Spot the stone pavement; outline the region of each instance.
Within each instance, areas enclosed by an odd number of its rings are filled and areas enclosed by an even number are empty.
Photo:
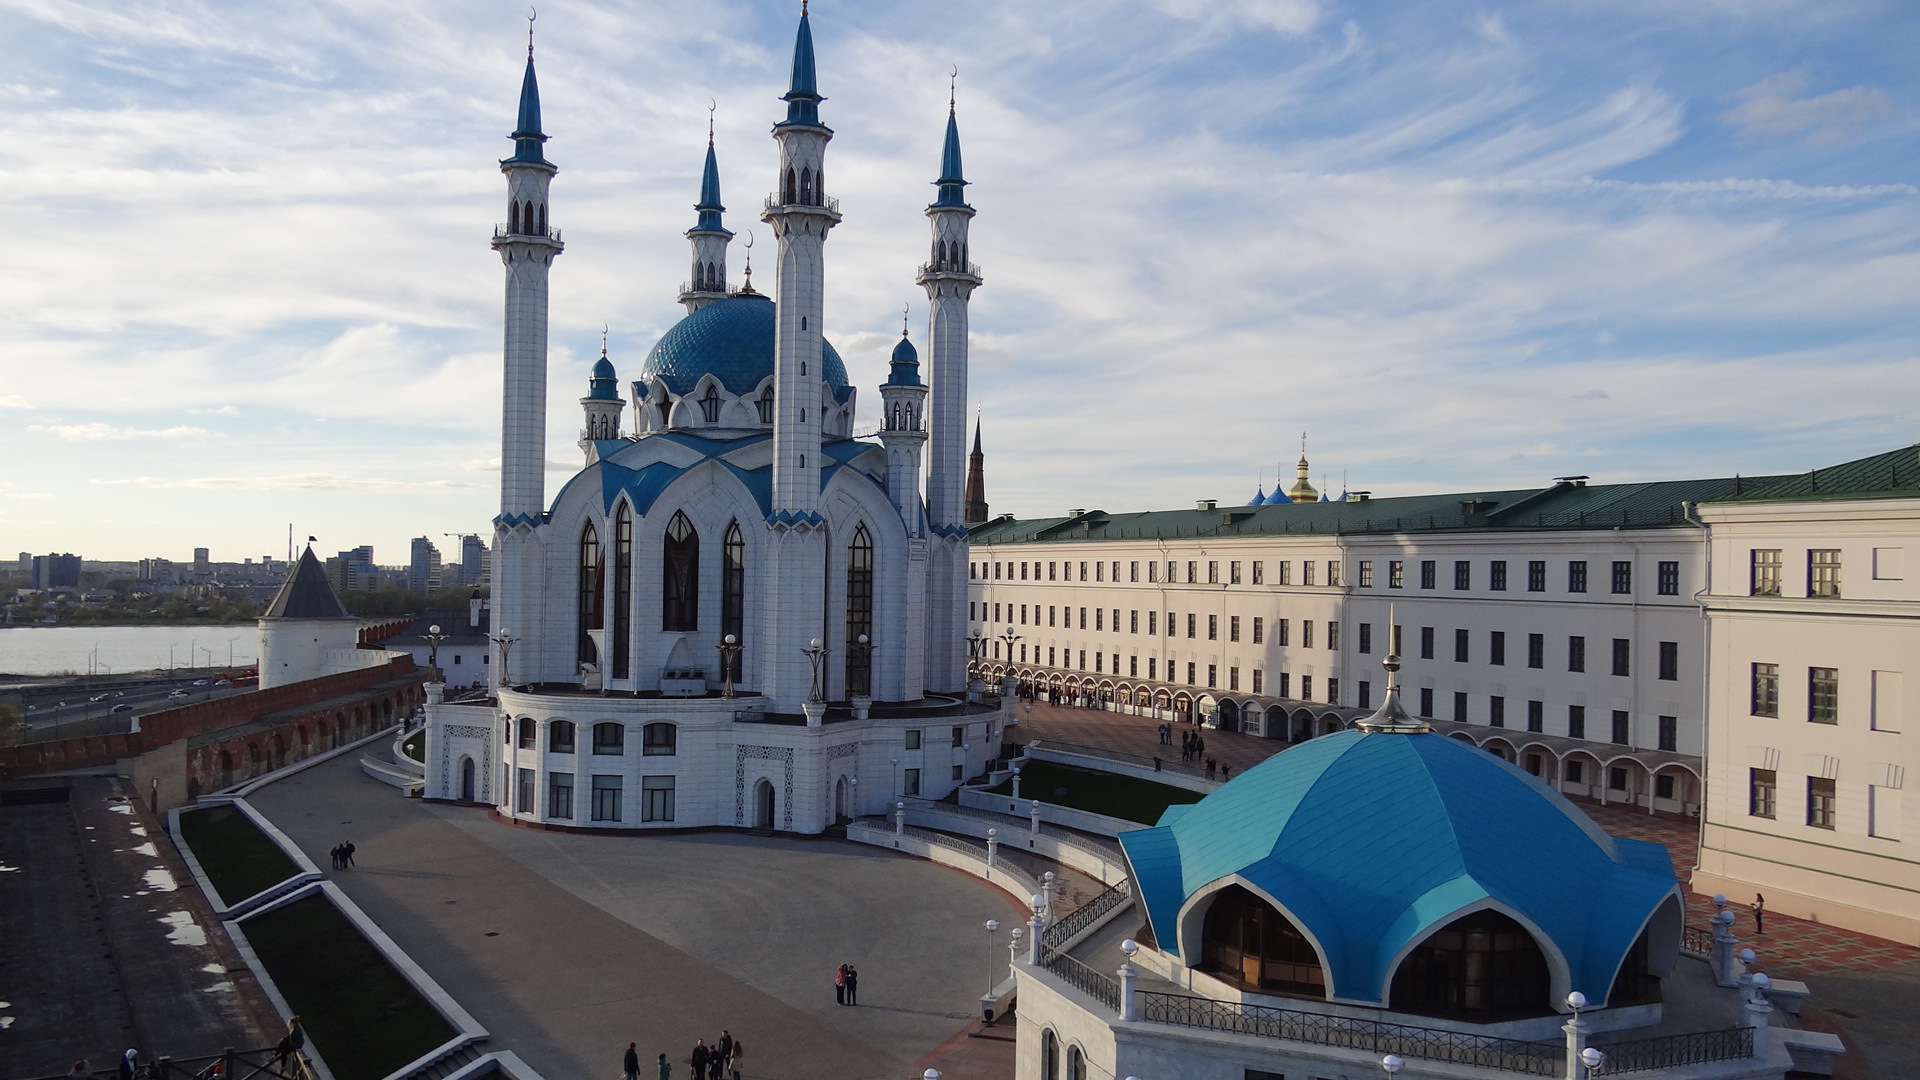
[[[358,867],[329,875],[492,1033],[491,1047],[513,1049],[550,1079],[615,1073],[626,1042],[638,1041],[644,1061],[666,1051],[679,1072],[696,1038],[715,1039],[724,1026],[747,1046],[745,1075],[761,1080],[861,1080],[918,1076],[919,1064],[971,1025],[991,954],[1005,978],[1005,930],[989,951],[984,920],[1020,917],[1013,899],[957,871],[889,852],[831,840],[802,840],[720,832],[636,838],[540,832],[501,825],[479,809],[420,803],[363,776],[350,755],[269,785],[250,800],[312,856],[351,838]],[[861,971],[861,1005],[844,1009],[833,1002],[831,968],[844,960]]]

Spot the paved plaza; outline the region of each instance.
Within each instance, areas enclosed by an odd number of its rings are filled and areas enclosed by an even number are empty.
[[[915,1076],[923,1061],[968,1057],[965,1037],[988,979],[1007,975],[1006,929],[990,944],[983,923],[1020,917],[1012,899],[972,877],[923,861],[835,840],[800,840],[726,832],[630,837],[567,834],[512,828],[488,819],[483,809],[420,803],[364,776],[351,754],[269,785],[249,799],[323,867],[327,849],[348,838],[357,845],[356,869],[328,875],[492,1033],[490,1048],[514,1050],[549,1078],[615,1075],[627,1041],[636,1041],[646,1062],[666,1051],[679,1077],[696,1038],[715,1039],[725,1027],[746,1045],[745,1075],[754,1078],[858,1080]],[[860,971],[860,1005],[835,1005],[831,970],[844,960]]]

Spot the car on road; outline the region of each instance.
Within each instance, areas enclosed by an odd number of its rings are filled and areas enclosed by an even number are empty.
[[[217,689],[226,688],[231,688],[233,684],[230,680],[223,679],[213,683],[213,687]]]
[[[89,702],[102,702],[107,700],[109,696],[106,692],[89,697]]]
[[[166,695],[170,699],[184,699],[190,696],[187,690],[181,689],[177,689]]]
[[[133,705],[126,703],[120,703],[113,706],[109,712],[114,713],[129,712],[133,710]]]
[[[193,681],[192,686],[197,687],[205,687],[210,685],[210,680],[204,678]]]

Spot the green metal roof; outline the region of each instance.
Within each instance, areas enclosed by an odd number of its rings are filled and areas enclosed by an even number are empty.
[[[1743,479],[1733,493],[1700,501],[1725,502],[1797,501],[1825,499],[1912,497],[1920,495],[1920,443],[1805,473],[1774,477]]]

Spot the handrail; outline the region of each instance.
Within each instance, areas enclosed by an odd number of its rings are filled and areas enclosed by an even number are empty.
[[[1042,944],[1042,964],[1050,973],[1092,997],[1109,1010],[1117,1011],[1120,1006],[1120,987],[1117,979],[1087,965],[1064,953]]]
[[[1713,943],[1713,932],[1711,928],[1683,926],[1680,949],[1682,953],[1698,958],[1706,958],[1711,955]]]
[[[1752,1057],[1754,1049],[1755,1028],[1740,1027],[1686,1033],[1617,1042],[1595,1042],[1607,1054],[1607,1062],[1602,1071],[1604,1075],[1623,1075],[1663,1068]]]
[[[318,1074],[302,1051],[289,1051],[284,1057],[276,1046],[248,1050],[228,1050],[223,1053],[189,1058],[175,1058],[164,1056],[138,1066],[134,1074],[137,1080],[195,1080],[208,1075],[214,1065],[221,1065],[223,1080],[318,1080]],[[117,1066],[88,1073],[95,1080],[115,1080],[120,1074]],[[66,1080],[70,1073],[33,1080]]]
[[[1042,943],[1052,947],[1061,947],[1084,929],[1096,923],[1107,913],[1132,901],[1132,891],[1128,880],[1122,879],[1104,890],[1069,914],[1055,921],[1043,930]]]

